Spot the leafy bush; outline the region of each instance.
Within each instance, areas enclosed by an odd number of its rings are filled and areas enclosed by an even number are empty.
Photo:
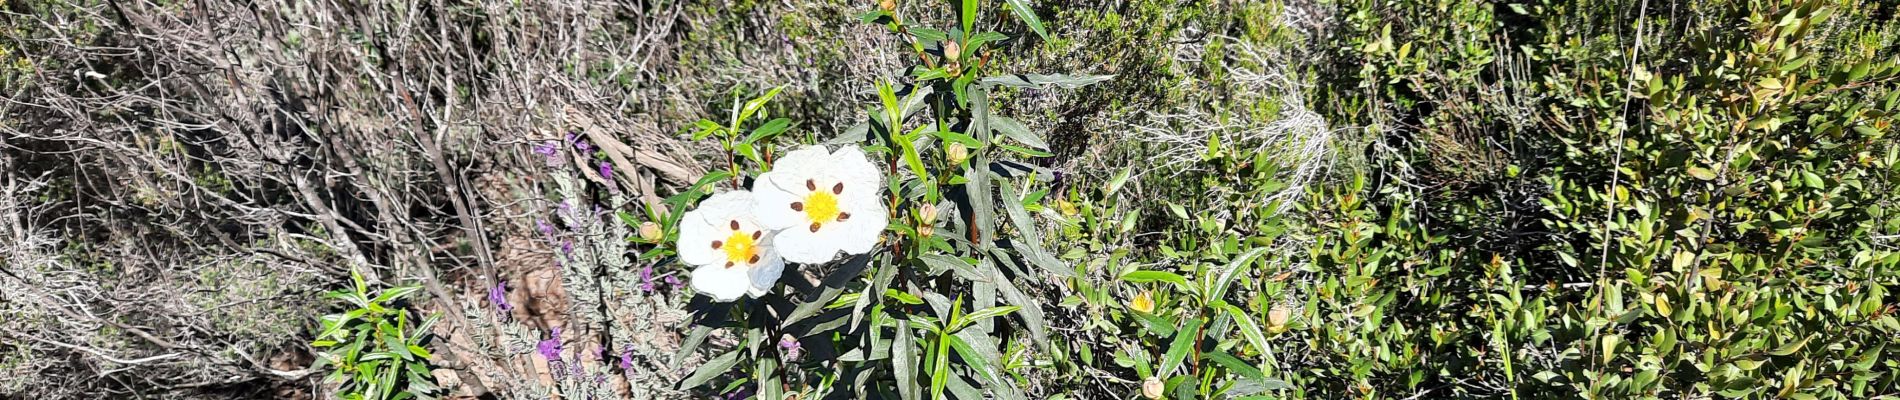
[[[1900,391],[1892,339],[1900,330],[1893,312],[1900,260],[1891,243],[1900,216],[1893,213],[1900,147],[1885,137],[1900,103],[1892,17],[1854,2],[1812,1],[1760,2],[1702,1],[1672,4],[1537,1],[1508,4],[1346,1],[1320,97],[1333,117],[1366,125],[1374,157],[1357,183],[1308,206],[1325,231],[1312,251],[1313,269],[1327,277],[1306,291],[1314,295],[1303,314],[1316,319],[1311,334],[1325,368],[1311,371],[1309,388],[1386,395],[1412,393],[1511,396],[1864,398]]]
[[[754,393],[761,398],[780,398],[792,389],[800,398],[827,394],[905,398],[981,397],[984,392],[1003,398],[1026,398],[1015,352],[1034,347],[1048,336],[1040,302],[1017,287],[1017,281],[1044,274],[1074,274],[1045,248],[1039,228],[1027,212],[1046,192],[1037,188],[1054,177],[1049,172],[1009,158],[1049,156],[1047,144],[1021,123],[990,109],[991,91],[1006,88],[1081,87],[1109,77],[1001,73],[993,69],[994,44],[1015,38],[980,27],[983,11],[975,0],[960,3],[959,24],[940,31],[906,19],[891,2],[860,17],[900,35],[919,60],[903,82],[876,85],[880,106],[869,109],[863,123],[821,143],[779,155],[780,136],[792,123],[780,117],[747,130],[747,122],[777,93],[776,89],[735,107],[728,122],[699,121],[697,138],[717,137],[727,155],[727,169],[710,174],[693,189],[671,200],[674,211],[698,203],[691,211],[666,215],[664,230],[676,244],[661,249],[694,266],[692,286],[717,301],[758,298],[704,307],[682,353],[691,353],[715,330],[741,338],[679,384],[693,388],[732,372],[741,372],[716,391]],[[1039,20],[1023,3],[1013,2],[1008,10],[1034,33],[1044,32]],[[776,287],[782,270],[793,272],[786,281],[801,290],[781,294]],[[728,190],[700,202],[698,197],[721,188]],[[800,263],[805,271],[783,265],[785,261]],[[837,250],[846,258],[831,263]]]
[[[438,319],[434,316],[413,322],[406,302],[407,298],[421,290],[420,286],[405,286],[382,289],[372,294],[362,275],[352,270],[353,288],[327,293],[328,297],[346,302],[353,308],[343,313],[327,315],[319,319],[319,332],[310,346],[323,350],[318,354],[319,364],[333,370],[324,380],[329,384],[336,384],[341,398],[364,400],[397,400],[420,397],[431,398],[438,392],[429,364],[432,354],[424,347],[431,337],[430,328]]]

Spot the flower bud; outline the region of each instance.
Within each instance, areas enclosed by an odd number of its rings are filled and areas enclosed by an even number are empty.
[[[920,219],[919,222],[926,225],[931,225],[935,223],[937,219],[939,211],[937,207],[933,204],[924,204],[919,207],[918,214]]]
[[[888,13],[894,12],[897,4],[896,4],[895,0],[880,0],[879,5],[880,9]]]
[[[1269,329],[1276,333],[1285,331],[1287,322],[1290,317],[1291,311],[1290,307],[1282,305],[1277,305],[1272,308],[1268,314]]]
[[[960,53],[961,49],[959,44],[953,41],[944,41],[942,47],[945,59],[954,62],[960,58]]]
[[[969,156],[969,149],[964,144],[952,142],[945,149],[946,155],[953,165],[954,164],[961,165]]]
[[[1143,382],[1141,392],[1143,396],[1149,399],[1159,399],[1163,398],[1165,388],[1165,384],[1157,377],[1149,377]]]
[[[656,242],[662,239],[663,232],[657,223],[650,222],[644,222],[639,226],[638,231],[639,237],[645,241]]]

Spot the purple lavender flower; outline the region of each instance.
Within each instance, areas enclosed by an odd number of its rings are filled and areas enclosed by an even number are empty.
[[[668,275],[664,278],[664,282],[672,288],[676,290],[683,287],[683,282],[675,275]]]
[[[593,148],[588,142],[577,135],[577,133],[571,132],[567,135],[568,142],[572,144],[578,151],[584,155],[591,155]]]
[[[632,356],[632,352],[630,349],[622,352],[619,357],[620,358],[619,365],[623,370],[631,371],[633,365]]]
[[[545,157],[547,166],[552,167],[558,167],[563,165],[563,159],[559,155],[559,146],[557,141],[549,140],[542,144],[534,147],[533,151]]]
[[[564,254],[571,255],[573,250],[573,245],[571,241],[563,239],[560,246]]]
[[[639,273],[640,281],[639,287],[642,292],[653,292],[655,288],[653,277],[653,268],[649,265],[642,268]]]
[[[536,220],[536,229],[547,238],[551,240],[555,236],[554,226],[549,223],[545,220]]]
[[[561,331],[561,327],[556,327],[551,330],[549,339],[542,341],[537,344],[537,348],[538,352],[550,361],[560,361],[563,345],[560,337]]]
[[[605,161],[598,162],[598,171],[601,176],[604,180],[612,181],[613,169],[611,164]]]
[[[506,296],[506,286],[505,281],[499,281],[497,285],[489,290],[488,299],[500,314],[504,315],[513,309],[512,305],[508,303]]]

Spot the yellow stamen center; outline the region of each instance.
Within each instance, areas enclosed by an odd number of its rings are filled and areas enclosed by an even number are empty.
[[[804,198],[802,208],[811,223],[815,225],[822,225],[836,220],[840,213],[836,196],[828,191],[813,191]]]
[[[738,230],[734,230],[731,234],[722,244],[721,250],[726,253],[728,261],[733,264],[750,264],[758,252],[757,246],[751,234]]]

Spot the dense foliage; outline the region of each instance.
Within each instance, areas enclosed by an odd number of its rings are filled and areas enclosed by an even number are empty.
[[[1414,392],[1493,396],[1866,398],[1897,393],[1895,291],[1900,286],[1900,254],[1892,243],[1900,223],[1893,198],[1900,193],[1900,147],[1889,137],[1900,98],[1892,7],[1851,1],[1537,2],[1502,4],[1346,1],[1317,97],[1334,117],[1367,127],[1370,160],[1355,183],[1312,204],[1321,233],[1312,249],[1312,271],[1321,273],[1301,313],[1317,322],[1308,333],[1325,361],[1302,373],[1310,390],[1386,395]]]

